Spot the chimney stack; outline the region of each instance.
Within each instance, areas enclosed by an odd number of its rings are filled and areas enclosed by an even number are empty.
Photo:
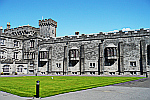
[[[7,29],[10,29],[10,25],[11,26],[9,21],[8,23],[7,21]]]
[[[79,32],[75,32],[75,35],[79,35]]]
[[[1,34],[3,30],[1,25],[0,30],[0,34]]]

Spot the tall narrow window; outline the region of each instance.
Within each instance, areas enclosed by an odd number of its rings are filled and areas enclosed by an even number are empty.
[[[4,51],[1,51],[0,54],[0,59],[3,59],[4,57]]]
[[[14,59],[18,59],[18,52],[14,52]]]
[[[19,45],[19,41],[16,41],[15,39],[14,43],[14,47],[18,47]]]
[[[95,67],[95,63],[93,63],[93,67]]]
[[[33,48],[34,48],[34,40],[31,40],[30,43],[30,47]]]
[[[109,49],[107,47],[107,54],[106,54],[108,58],[109,54]]]
[[[90,67],[92,67],[92,63],[90,63]]]
[[[116,53],[116,48],[114,48],[114,56],[118,55]]]
[[[40,51],[40,59],[47,59],[48,57],[48,52],[46,51]]]
[[[3,45],[4,45],[4,39],[0,39],[0,44]]]
[[[35,59],[35,53],[33,52],[31,56],[32,56],[32,59]]]

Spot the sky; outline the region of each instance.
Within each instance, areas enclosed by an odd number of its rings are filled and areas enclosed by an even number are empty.
[[[43,19],[48,19],[50,18],[56,21],[58,26],[57,29],[56,35],[57,37],[62,36],[74,35],[76,31],[79,31],[79,34],[89,34],[103,32],[107,32],[115,30],[120,30],[124,28],[136,29],[145,28],[150,28],[150,0],[0,0],[0,26],[2,26],[4,30],[5,29],[6,29],[7,22],[10,22],[11,26],[11,28],[15,28],[19,26],[28,25],[28,24],[32,26],[37,28],[39,27],[38,22],[38,20],[41,20],[43,15]]]

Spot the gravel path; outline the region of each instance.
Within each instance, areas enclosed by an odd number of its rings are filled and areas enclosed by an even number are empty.
[[[147,78],[143,79],[135,81],[123,83],[115,85],[116,86],[130,87],[137,87],[150,88],[150,78]]]

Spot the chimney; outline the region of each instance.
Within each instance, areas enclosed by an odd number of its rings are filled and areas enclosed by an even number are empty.
[[[79,32],[75,32],[75,35],[79,35]]]
[[[0,34],[1,34],[3,30],[1,25],[0,30]]]
[[[7,29],[10,29],[10,25],[11,26],[9,21],[8,23],[7,21]]]

